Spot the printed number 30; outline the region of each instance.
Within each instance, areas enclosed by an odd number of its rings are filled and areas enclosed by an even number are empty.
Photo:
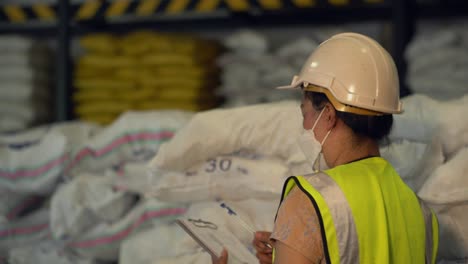
[[[207,160],[207,164],[208,166],[205,170],[205,172],[210,173],[215,172],[218,167],[222,171],[227,171],[231,168],[232,160],[227,158],[222,158],[220,159],[211,159]]]

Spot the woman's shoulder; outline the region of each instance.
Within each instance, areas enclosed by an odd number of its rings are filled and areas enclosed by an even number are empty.
[[[321,229],[316,211],[307,195],[299,188],[296,185],[285,198],[280,206],[271,239],[278,240],[292,248],[312,261],[312,263],[319,263],[319,260],[323,258],[323,249],[321,233]]]

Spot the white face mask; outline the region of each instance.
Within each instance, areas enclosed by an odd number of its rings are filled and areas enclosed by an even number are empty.
[[[318,141],[315,137],[314,131],[315,127],[320,119],[325,108],[324,107],[320,113],[312,128],[310,130],[304,129],[303,134],[298,138],[298,143],[306,158],[312,166],[315,173],[319,171],[328,169],[326,162],[321,153],[322,149],[322,146],[326,140],[331,130],[328,131],[322,142],[318,142]]]

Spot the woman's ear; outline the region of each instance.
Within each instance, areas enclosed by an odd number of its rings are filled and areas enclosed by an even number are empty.
[[[331,103],[327,103],[325,107],[325,113],[326,126],[327,130],[330,130],[336,126],[337,120],[336,110],[335,109]]]

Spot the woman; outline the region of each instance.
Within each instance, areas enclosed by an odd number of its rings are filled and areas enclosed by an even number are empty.
[[[438,244],[438,225],[435,216],[404,183],[391,165],[380,156],[378,143],[389,134],[393,121],[392,115],[403,112],[399,97],[398,75],[392,58],[377,42],[363,35],[351,33],[342,33],[334,36],[320,45],[307,60],[299,75],[294,77],[291,85],[282,88],[302,88],[304,94],[301,106],[304,131],[299,143],[316,172],[310,175],[289,177],[284,186],[282,199],[270,240],[274,246],[273,255],[264,244],[269,233],[257,233],[254,242],[260,263],[294,263],[298,264],[327,263],[435,263]],[[213,263],[227,263],[228,252],[223,252],[221,258]]]

